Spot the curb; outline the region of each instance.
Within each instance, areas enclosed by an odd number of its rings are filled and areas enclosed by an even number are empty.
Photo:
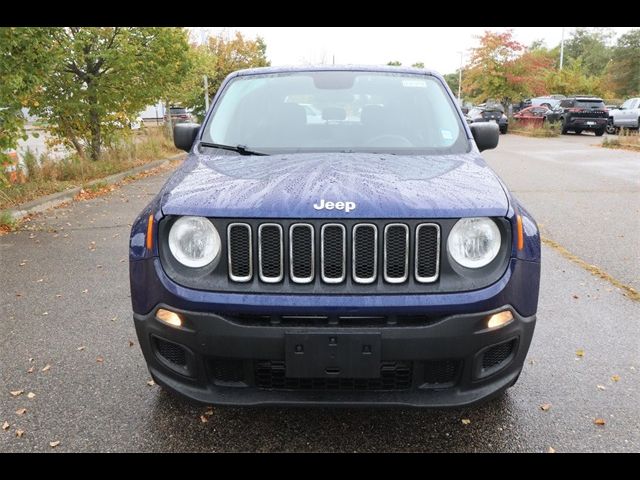
[[[148,163],[123,172],[99,179],[93,180],[87,183],[82,187],[76,187],[71,189],[45,196],[23,204],[18,207],[6,210],[15,220],[19,220],[30,214],[42,212],[71,200],[86,186],[91,186],[102,183],[111,184],[117,183],[129,176],[150,170],[166,164],[185,155],[186,154],[178,154]]]

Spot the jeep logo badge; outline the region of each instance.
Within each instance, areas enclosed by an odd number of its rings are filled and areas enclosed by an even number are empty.
[[[356,203],[348,201],[346,202],[339,201],[337,202],[326,201],[322,198],[319,203],[313,205],[314,209],[319,210],[325,209],[330,210],[336,209],[337,210],[344,210],[346,214],[351,211],[356,209]]]

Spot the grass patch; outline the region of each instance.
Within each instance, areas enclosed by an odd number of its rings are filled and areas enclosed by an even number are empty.
[[[636,132],[626,129],[621,129],[617,138],[606,137],[602,142],[602,146],[606,148],[623,149],[634,151],[640,151],[640,132]]]
[[[8,211],[0,211],[0,232],[7,232],[12,231],[16,227],[17,223],[16,221]]]
[[[545,138],[556,137],[560,135],[561,131],[561,127],[559,123],[553,123],[545,122],[540,126],[535,126],[531,124],[524,124],[516,119],[513,119],[510,123],[510,133],[532,137]]]
[[[0,183],[0,209],[14,208],[21,204],[46,195],[85,185],[93,180],[103,178],[180,152],[174,146],[165,129],[149,127],[117,142],[105,149],[99,161],[83,160],[74,154],[60,160],[54,160],[45,155],[37,156],[28,151],[23,155],[25,182],[16,184]],[[104,190],[106,184],[101,183],[97,185],[83,188],[97,191]]]

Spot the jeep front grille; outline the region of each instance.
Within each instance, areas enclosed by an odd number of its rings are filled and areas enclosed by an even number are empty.
[[[256,271],[260,281],[266,283],[280,283],[287,274],[289,282],[297,284],[320,282],[327,284],[341,284],[348,278],[359,284],[371,284],[382,278],[387,284],[403,284],[413,278],[417,283],[433,283],[439,278],[440,226],[434,223],[419,223],[413,226],[400,222],[380,223],[357,223],[348,228],[344,224],[335,222],[293,223],[283,226],[279,223],[264,223],[257,225],[235,222],[227,226],[227,251],[229,279],[233,282],[251,282]]]

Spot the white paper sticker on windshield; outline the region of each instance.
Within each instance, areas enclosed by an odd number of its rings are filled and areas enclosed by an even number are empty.
[[[405,87],[412,87],[425,88],[427,87],[427,83],[425,80],[419,79],[403,79],[401,84]]]
[[[447,140],[451,140],[453,138],[452,133],[448,130],[441,130],[441,134],[443,138]]]

